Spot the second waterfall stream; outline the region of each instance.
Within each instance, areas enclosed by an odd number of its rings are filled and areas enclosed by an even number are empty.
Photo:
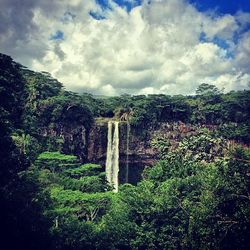
[[[112,132],[113,122],[109,120],[108,125],[108,137],[106,162],[106,176],[107,180],[114,188],[113,192],[118,192],[118,188],[119,182],[118,183],[119,163],[119,122],[117,121],[114,122],[114,132],[112,137]]]

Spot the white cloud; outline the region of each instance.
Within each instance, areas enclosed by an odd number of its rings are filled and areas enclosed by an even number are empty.
[[[234,74],[227,74],[221,75],[215,80],[210,82],[217,84],[221,87],[225,89],[226,92],[231,90],[234,89],[234,90],[245,89],[247,88],[249,83],[250,83],[250,76],[249,74],[238,73]]]
[[[236,32],[239,28],[239,26],[235,17],[231,15],[228,14],[223,16],[217,17],[208,17],[204,19],[204,31],[207,35],[208,38],[212,38],[215,36],[217,36],[224,39],[232,39],[234,32]]]
[[[89,91],[93,93],[112,95],[123,93],[140,94],[158,93],[175,94],[188,94],[193,93],[197,86],[203,82],[214,83],[217,87],[229,90],[246,88],[250,77],[249,56],[250,32],[243,32],[250,23],[250,14],[239,12],[234,16],[230,15],[217,16],[213,13],[200,13],[194,7],[183,0],[164,0],[152,1],[149,5],[146,0],[142,5],[132,9],[129,13],[123,8],[113,2],[109,1],[113,9],[102,10],[98,4],[93,0],[58,1],[41,0],[25,6],[31,18],[23,23],[20,32],[22,36],[15,33],[16,23],[21,17],[11,17],[13,21],[0,39],[0,44],[4,52],[10,54],[17,60],[36,70],[44,70],[50,72],[63,83],[67,89],[85,92]],[[55,32],[61,30],[64,34],[64,40],[54,41],[49,39]],[[89,15],[90,10],[106,18],[98,21]],[[215,43],[214,38],[221,39],[229,45],[228,49]],[[208,40],[201,42],[199,38],[202,32]],[[5,0],[5,8],[14,8]],[[234,42],[235,33],[239,38],[238,44]],[[235,57],[227,55],[235,53]],[[9,16],[2,20],[9,20]],[[24,36],[21,30],[26,32]],[[21,11],[22,15],[26,14]],[[12,41],[9,45],[8,41]]]
[[[249,74],[250,70],[250,31],[248,32],[247,32],[242,36],[240,41],[236,49],[236,57],[234,61],[234,65],[238,70]]]

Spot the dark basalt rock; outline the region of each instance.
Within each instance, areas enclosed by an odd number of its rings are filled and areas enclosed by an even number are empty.
[[[90,162],[100,162],[105,164],[107,145],[107,133],[108,129],[107,126],[108,122],[104,122],[100,123],[95,123],[91,129],[88,138],[88,155],[87,160]],[[156,150],[152,148],[151,143],[151,136],[148,136],[142,139],[139,132],[137,128],[131,126],[129,137],[129,159],[133,159],[139,162],[148,162],[155,158],[157,154]],[[127,153],[127,122],[120,122],[119,127],[119,148],[120,162],[126,161]]]
[[[158,160],[158,153],[156,149],[152,147],[151,143],[152,139],[160,136],[168,139],[173,147],[178,144],[181,138],[197,133],[197,130],[202,127],[205,127],[209,129],[215,129],[209,125],[195,125],[185,124],[181,122],[177,122],[173,123],[159,123],[158,127],[148,127],[142,130],[140,127],[130,126],[128,159],[129,173],[129,183],[137,183],[145,166],[151,166]],[[65,153],[77,155],[82,162],[89,162],[101,164],[105,170],[106,153],[107,149],[107,141],[108,123],[109,119],[101,121],[97,119],[88,132],[84,126],[71,127],[69,124],[67,127],[58,125],[54,129],[46,128],[41,132],[44,137],[55,138],[59,138],[63,141],[61,150]],[[125,179],[127,162],[127,121],[123,121],[119,123],[119,157],[120,171],[119,175],[120,183],[124,183]]]
[[[80,160],[80,161],[85,162],[87,158],[87,144],[88,132],[84,126],[78,126],[74,127],[69,125],[65,126],[63,126],[59,124],[58,124],[52,128],[43,128],[40,132],[40,133],[46,140],[50,140],[50,145],[52,144],[53,146],[54,147],[48,150],[55,151],[60,151],[66,154],[70,154],[78,156]]]

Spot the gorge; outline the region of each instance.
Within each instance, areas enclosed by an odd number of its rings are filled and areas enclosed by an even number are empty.
[[[103,172],[106,168],[107,181],[115,186],[115,183],[128,183],[135,184],[141,180],[141,175],[145,166],[151,166],[158,161],[159,151],[153,145],[154,141],[162,137],[169,141],[171,148],[175,148],[180,140],[186,137],[197,134],[200,129],[206,129],[212,131],[221,127],[217,125],[201,124],[193,124],[180,122],[161,122],[154,126],[148,125],[141,129],[140,127],[132,125],[127,121],[120,121],[114,118],[106,119],[96,119],[88,131],[82,126],[73,127],[69,124],[53,129],[44,129],[43,134],[43,138],[57,138],[62,140],[62,152],[69,154],[73,154],[78,156],[82,163],[88,163],[90,162],[102,165]]]
[[[106,163],[105,168],[107,180],[110,185],[114,187],[114,192],[118,192],[118,188],[119,182],[118,178],[119,170],[119,122],[117,121],[114,122],[114,127],[115,125],[113,136],[112,133],[112,126],[113,124],[110,120],[108,123],[108,140],[107,144]]]
[[[0,92],[1,130],[0,151],[1,157],[0,186],[2,215],[1,219],[5,243],[17,245],[16,249],[62,250],[99,249],[250,249],[249,240],[249,189],[250,135],[249,131],[250,91],[238,91],[225,94],[213,91],[203,92],[217,87],[204,83],[194,96],[141,95],[137,96],[125,95],[113,97],[100,97],[85,93],[78,94],[64,90],[62,84],[45,72],[39,73],[23,68],[9,57],[0,54],[1,86]]]

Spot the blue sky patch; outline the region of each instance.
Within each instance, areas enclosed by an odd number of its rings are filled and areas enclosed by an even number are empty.
[[[101,20],[105,19],[105,16],[102,15],[96,12],[90,11],[89,14],[91,17],[97,20]]]
[[[229,58],[234,58],[234,54],[232,50],[230,50],[230,47],[228,43],[226,43],[228,42],[220,38],[216,37],[215,36],[212,40],[212,42],[218,46],[226,51],[226,57]]]
[[[217,45],[221,48],[225,49],[225,50],[229,49],[229,47],[228,43],[224,40],[215,36],[212,40],[213,43]]]
[[[118,5],[127,10],[127,12],[128,12],[132,11],[130,10],[137,6],[141,5],[142,1],[143,0],[136,0],[132,1],[126,0],[113,0],[113,2],[114,2]],[[109,2],[108,0],[96,0],[96,2],[100,7],[101,5],[102,10],[111,9],[111,5],[110,7]]]
[[[126,0],[128,1],[124,0],[114,0],[115,3],[124,8],[129,12],[135,7],[141,5],[142,1],[143,0],[134,0],[133,2]]]
[[[195,6],[198,10],[202,12],[214,9],[218,12],[220,13],[227,14],[225,13],[234,15],[236,12],[240,10],[246,12],[250,12],[250,4],[249,0],[189,0],[189,2]]]
[[[201,32],[199,37],[199,41],[202,42],[207,42],[207,40],[205,32]]]
[[[214,39],[208,39],[206,36],[205,32],[201,32],[199,37],[199,41],[202,43],[211,43],[215,44],[226,51],[226,57],[229,58],[233,58],[234,56],[233,52],[231,50],[230,52],[230,47],[226,40],[222,39],[216,36],[212,38]]]
[[[57,41],[64,40],[64,33],[61,31],[59,30],[58,29],[55,33],[50,36],[49,40],[56,40]]]
[[[205,32],[201,32],[199,37],[199,41],[203,43],[210,42],[211,42],[217,45],[221,48],[225,49],[229,49],[229,47],[228,43],[224,40],[216,36],[212,38],[214,39],[208,39],[206,36]]]
[[[226,14],[230,14],[234,15],[237,11],[250,12],[250,5],[249,0],[188,0],[188,2],[189,2],[195,6],[199,11],[203,12],[211,10],[215,10],[219,13]],[[123,8],[125,8],[129,13],[134,7],[138,6],[142,4],[143,0],[136,0],[132,1],[128,0],[111,0]],[[98,5],[104,10],[108,9],[112,9],[109,3],[109,0],[95,0]],[[152,1],[148,0],[148,4]]]
[[[102,9],[103,10],[111,9],[111,6],[109,4],[109,0],[96,0],[96,2]]]

